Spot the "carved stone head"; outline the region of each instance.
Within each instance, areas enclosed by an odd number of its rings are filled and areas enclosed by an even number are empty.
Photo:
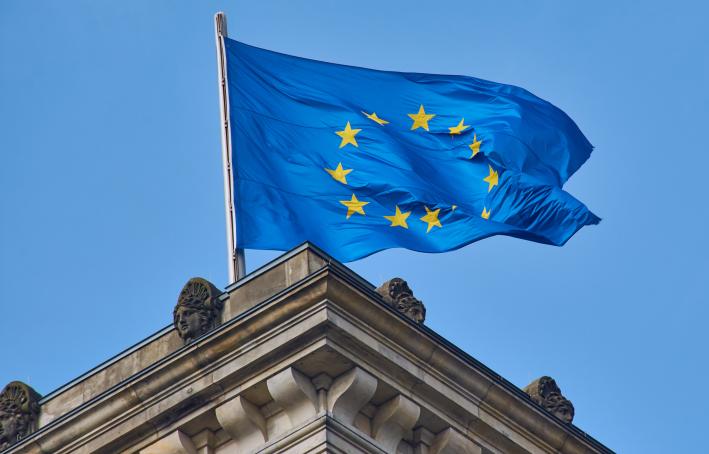
[[[173,312],[173,320],[175,328],[186,345],[198,337],[216,327],[220,324],[223,305],[219,298],[221,292],[207,280],[200,278],[191,278],[182,289]]]
[[[406,281],[400,278],[393,278],[385,283],[376,290],[383,298],[385,302],[397,310],[418,323],[423,323],[425,319],[426,309],[422,302],[413,296],[413,292]]]
[[[15,381],[8,384],[0,394],[0,451],[1,451],[16,443],[36,430],[40,407],[38,403],[41,397],[37,392],[27,385],[19,381]]]
[[[560,389],[553,378],[547,376],[543,376],[529,384],[523,391],[529,395],[532,399],[558,418],[567,423],[572,423],[575,411],[572,402],[562,395]]]

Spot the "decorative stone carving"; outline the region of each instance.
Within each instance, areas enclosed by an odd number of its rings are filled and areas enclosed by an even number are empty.
[[[181,291],[176,305],[173,312],[173,321],[178,334],[183,340],[186,345],[203,334],[215,328],[220,324],[223,305],[219,297],[223,293],[207,280],[200,278],[191,278],[184,286]]]
[[[236,441],[238,453],[253,452],[268,441],[267,424],[265,419],[259,408],[242,396],[236,396],[235,398],[217,407],[215,412],[217,419],[226,432]]]
[[[413,292],[406,281],[400,278],[393,278],[380,286],[377,291],[383,298],[385,302],[392,307],[418,323],[423,323],[425,319],[426,310],[424,305],[421,301],[414,297]]]
[[[418,420],[420,413],[420,407],[410,400],[402,395],[398,395],[380,406],[372,422],[372,435],[379,443],[385,452],[396,452],[399,444],[407,432],[413,428]]]
[[[292,367],[290,367],[273,376],[266,380],[267,387],[274,401],[283,409],[290,421],[292,428],[296,427],[317,414],[318,408],[318,400],[317,393],[310,379],[300,372]]]
[[[429,454],[482,454],[482,448],[466,438],[459,432],[451,428],[447,428],[436,435],[428,451]]]
[[[328,391],[333,383],[333,379],[327,373],[322,373],[314,377],[311,380],[317,393],[318,399],[318,412],[323,412],[327,410],[327,395]]]
[[[336,378],[328,392],[327,401],[327,409],[332,415],[336,419],[348,425],[354,425],[355,419],[358,413],[371,399],[374,395],[377,387],[378,381],[375,377],[356,366]]]
[[[38,402],[41,396],[29,386],[19,381],[14,381],[7,384],[0,394],[0,451],[4,450],[27,436],[36,430],[40,407]]]
[[[179,430],[176,430],[153,444],[141,450],[139,454],[197,454],[197,451],[191,438]]]
[[[560,389],[553,378],[547,376],[543,376],[530,384],[522,390],[529,395],[533,401],[537,403],[543,407],[558,418],[567,423],[572,423],[574,416],[574,407],[571,401],[564,397],[561,393]]]

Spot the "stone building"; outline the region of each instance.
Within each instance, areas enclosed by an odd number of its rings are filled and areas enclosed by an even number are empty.
[[[426,310],[403,279],[393,279],[377,289],[321,251],[306,243],[221,291],[203,279],[191,279],[179,294],[173,324],[42,399],[27,385],[14,381],[0,393],[0,448],[4,454],[125,453],[134,454],[327,453],[610,453],[610,450],[571,424],[574,409],[551,377],[539,378],[522,391],[423,325]]]

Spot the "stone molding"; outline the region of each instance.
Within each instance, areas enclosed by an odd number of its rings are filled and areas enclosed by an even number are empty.
[[[316,391],[310,379],[303,374],[292,367],[289,367],[267,380],[267,387],[273,399],[284,411],[288,417],[291,427],[297,427],[315,415],[318,410],[318,400]]]
[[[428,450],[428,454],[482,454],[482,448],[476,445],[471,444],[461,433],[452,428],[447,428],[437,434],[433,440]]]
[[[325,441],[332,438],[331,430],[338,426],[337,435],[350,441],[337,442],[355,448],[367,447],[365,452],[386,453],[398,452],[397,448],[419,420],[421,407],[400,393],[375,408],[370,430],[364,430],[355,423],[356,415],[368,418],[359,412],[365,405],[370,404],[380,380],[357,366],[335,378],[327,395],[326,412],[313,410],[311,393],[307,391],[317,381],[323,381],[322,374],[312,379],[290,366],[265,381],[274,405],[268,404],[260,408],[248,400],[244,395],[261,386],[257,383],[215,409],[215,415],[221,426],[232,438],[223,449],[230,453],[275,452],[300,452],[310,441],[304,439],[313,436],[312,431],[323,430]],[[407,442],[409,448],[424,453],[480,453],[482,448],[450,427],[435,436],[431,435],[426,443],[413,437]],[[194,454],[190,449],[195,445],[181,432],[175,431],[141,450],[139,454]],[[293,413],[295,407],[296,411],[298,424],[293,424]],[[422,426],[416,431],[431,433]],[[285,419],[279,416],[281,412],[288,414]],[[219,447],[213,443],[210,448]]]
[[[327,395],[327,415],[352,430],[362,432],[355,427],[355,418],[363,407],[370,402],[377,387],[378,379],[356,366],[335,379]],[[379,407],[373,419],[371,433],[365,433],[374,439],[376,445],[384,452],[395,452],[404,437],[418,421],[420,407],[400,393]],[[277,374],[279,386],[289,387],[288,395],[300,395],[298,399],[280,400],[274,396],[274,400],[282,405],[284,411],[288,412],[288,407],[293,405],[293,401],[304,400],[296,406],[308,408],[306,411],[299,411],[301,425],[290,425],[290,430],[297,429],[323,414],[312,411],[312,407],[304,402],[312,402],[309,392],[302,393],[302,389],[310,389],[305,383],[309,378],[291,367]],[[444,431],[435,438],[433,452],[456,452],[452,448],[459,449],[462,445],[463,452],[481,452],[479,447],[449,427],[450,430]],[[259,449],[264,446],[250,445],[242,447],[242,439],[236,439],[237,452],[245,452]],[[275,439],[282,438],[284,434],[275,432],[261,439],[264,444],[268,438]],[[273,389],[273,381],[269,379],[269,392]]]
[[[175,431],[146,448],[141,450],[139,454],[197,454],[196,448],[191,438],[180,431]]]
[[[318,412],[325,412],[328,400],[327,394],[334,380],[326,373],[320,373],[312,379],[313,384],[318,395]]]
[[[101,393],[72,412],[59,417],[16,446],[11,452],[64,454],[80,449],[85,452],[112,453],[134,448],[136,452],[190,423],[196,414],[208,414],[240,395],[260,410],[266,419],[283,419],[290,431],[302,430],[318,418],[329,417],[320,404],[320,394],[328,394],[334,385],[315,388],[311,381],[312,392],[291,371],[282,382],[272,380],[295,363],[305,377],[319,375],[323,370],[301,370],[301,362],[323,349],[331,349],[351,364],[376,377],[380,385],[397,389],[409,399],[415,395],[421,419],[434,417],[489,450],[569,453],[610,452],[571,426],[562,424],[539,409],[517,390],[428,330],[398,317],[382,304],[380,298],[355,275],[333,262],[271,296],[194,343],[189,344]],[[289,404],[308,408],[301,393],[312,407],[303,423],[295,429],[285,409]],[[259,386],[269,394],[279,394],[278,388],[285,388],[280,397],[271,396],[272,402],[253,400],[249,392]],[[353,433],[368,439],[367,431],[355,422]],[[282,445],[267,432],[267,446]],[[328,373],[336,380],[350,369]],[[263,412],[272,406],[278,412],[267,417]],[[376,432],[381,433],[385,418],[381,415]],[[248,295],[248,285],[238,287],[242,295]],[[373,417],[382,411],[376,400]],[[318,367],[329,367],[328,361],[318,361]],[[249,285],[263,285],[255,277]],[[182,417],[165,416],[176,412]]]
[[[353,425],[356,417],[359,412],[372,399],[377,387],[377,379],[359,367],[355,367],[335,379],[327,394],[327,410],[332,416],[345,424]]]
[[[379,408],[372,422],[372,434],[386,452],[396,452],[396,449],[406,433],[413,428],[417,421],[421,410],[419,406],[409,399],[402,395],[397,395]]]
[[[245,398],[239,395],[226,403],[216,408],[216,417],[222,427],[236,442],[239,453],[244,452],[248,452],[256,448],[265,444],[268,440],[266,421],[260,409]]]

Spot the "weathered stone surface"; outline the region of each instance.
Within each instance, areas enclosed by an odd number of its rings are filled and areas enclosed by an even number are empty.
[[[184,286],[181,291],[176,305],[173,312],[173,322],[178,334],[186,344],[218,326],[221,322],[221,315],[223,304],[218,297],[223,293],[207,280],[200,278],[191,278]]]
[[[482,449],[466,438],[460,433],[452,428],[448,428],[437,434],[429,449],[429,454],[482,454]]]
[[[235,317],[313,273],[325,266],[325,262],[321,256],[308,248],[302,248],[285,261],[276,263],[269,267],[258,271],[254,277],[234,284],[227,289],[229,297],[225,302],[223,317],[224,322]]]
[[[572,402],[562,395],[560,389],[553,378],[547,376],[543,376],[535,380],[523,389],[533,400],[558,418],[567,423],[572,423],[575,411]]]
[[[421,301],[414,297],[413,292],[406,281],[400,278],[393,278],[380,286],[377,291],[383,298],[385,302],[392,307],[418,323],[423,323],[425,320],[426,310],[424,305]]]
[[[191,439],[181,431],[177,430],[146,448],[140,451],[140,454],[197,454],[197,451]]]
[[[292,367],[289,367],[267,380],[267,387],[274,400],[284,411],[287,415],[291,423],[291,427],[296,427],[316,414],[318,400],[316,391],[310,379]]]
[[[394,452],[406,433],[414,427],[420,415],[420,407],[409,399],[402,395],[398,395],[382,405],[377,411],[372,423],[372,435],[380,444],[386,452]]]
[[[252,451],[266,443],[268,437],[266,421],[259,408],[242,396],[237,397],[216,408],[216,416],[220,424],[229,434],[236,443],[238,453]]]
[[[234,303],[231,320],[224,309],[221,327],[185,345],[171,326],[47,397],[41,407],[43,427],[9,449],[8,454],[93,454],[137,453],[163,448],[177,452],[191,451],[190,441],[199,454],[233,454],[241,451],[268,453],[332,452],[411,453],[449,452],[555,454],[612,453],[575,428],[542,411],[517,388],[504,381],[424,329],[384,306],[371,285],[340,265],[320,256],[320,251],[300,248],[231,286],[219,299],[227,305]],[[324,264],[310,266],[310,254]],[[282,276],[275,282],[273,272]]]
[[[0,394],[0,451],[5,449],[23,439],[36,430],[40,408],[38,402],[41,396],[29,386],[19,381],[14,381],[7,384]]]
[[[327,399],[327,408],[334,418],[348,425],[353,425],[358,412],[370,401],[376,390],[377,386],[377,379],[359,367],[354,367],[349,371],[336,378],[328,392]]]
[[[79,379],[75,385],[64,390],[60,390],[43,403],[39,421],[39,428],[43,427],[70,411],[89,401],[129,377],[137,373],[181,347],[183,343],[174,329],[158,334],[150,341],[137,346],[126,354],[109,363],[102,369]]]

